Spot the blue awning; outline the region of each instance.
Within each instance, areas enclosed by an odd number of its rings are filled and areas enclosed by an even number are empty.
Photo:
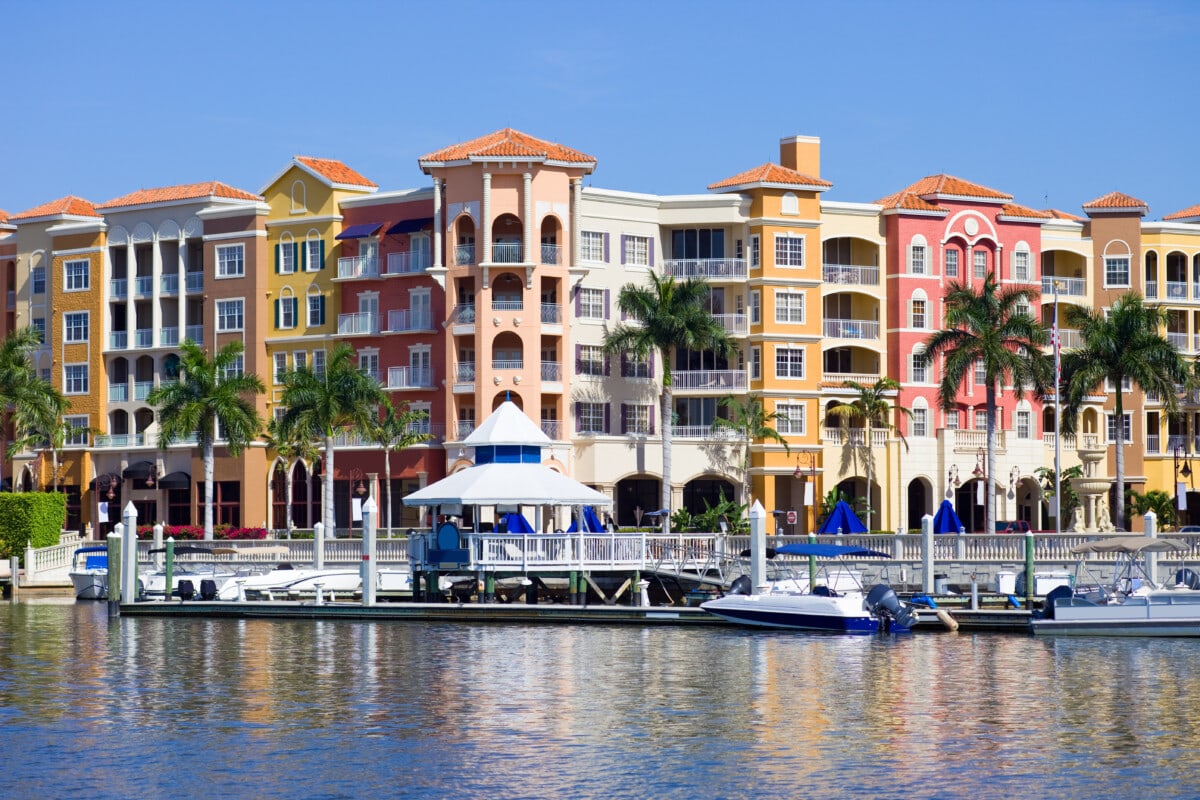
[[[362,238],[368,237],[373,235],[382,227],[382,223],[363,223],[350,226],[334,237],[338,240]]]
[[[405,234],[416,232],[433,226],[434,218],[420,218],[418,219],[404,220],[396,223],[386,231],[386,235]]]

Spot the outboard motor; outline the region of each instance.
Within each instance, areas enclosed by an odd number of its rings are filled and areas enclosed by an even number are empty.
[[[739,595],[751,595],[753,587],[751,576],[743,575],[733,581],[730,587],[728,594]]]
[[[868,610],[874,615],[884,620],[890,620],[906,629],[910,628],[917,623],[917,618],[911,607],[901,601],[893,589],[885,584],[877,584],[870,589],[865,600]]]
[[[1057,586],[1048,593],[1044,599],[1041,618],[1048,619],[1055,619],[1055,605],[1060,598],[1070,598],[1074,594],[1072,588],[1068,586]]]
[[[1200,590],[1200,576],[1196,572],[1189,568],[1182,568],[1177,571],[1175,577],[1176,584],[1185,586],[1191,590]]]

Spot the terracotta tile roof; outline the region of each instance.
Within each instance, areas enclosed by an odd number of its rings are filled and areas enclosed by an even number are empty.
[[[1082,222],[1086,221],[1085,218],[1056,209],[1046,209],[1045,211],[1053,218],[1063,220]]]
[[[522,157],[539,158],[562,162],[595,165],[595,159],[591,156],[555,143],[536,138],[510,128],[500,130],[472,140],[452,145],[422,156],[418,160],[419,164],[459,161],[472,158],[518,158]]]
[[[14,221],[56,215],[66,215],[100,217],[92,203],[84,199],[73,196],[67,196],[62,198],[37,206],[9,217],[9,222]]]
[[[333,183],[374,188],[378,188],[377,184],[369,180],[340,161],[297,155],[294,159],[324,177]]]
[[[260,196],[238,189],[217,181],[205,182],[139,190],[111,200],[97,206],[98,210],[192,199],[211,198],[223,198],[253,201],[262,200]]]
[[[936,174],[923,178],[897,194],[909,193],[924,198],[940,195],[949,195],[990,200],[1013,200],[1012,195],[1008,194],[953,176],[945,174]]]
[[[1017,204],[1009,203],[1003,205],[1000,212],[1003,216],[1040,219],[1049,219],[1053,218],[1051,212],[1036,210]]]
[[[948,213],[947,209],[928,202],[907,190],[903,190],[875,201],[885,209],[900,209],[918,211]]]
[[[1167,220],[1184,219],[1200,217],[1200,204],[1198,204],[1166,216],[1162,219]],[[3,212],[0,212],[0,220],[3,220]]]
[[[1100,210],[1115,209],[1142,209],[1145,214],[1149,209],[1145,202],[1120,192],[1114,191],[1082,205],[1085,210],[1092,209]]]
[[[707,186],[709,190],[719,190],[732,187],[766,183],[800,186],[814,186],[826,188],[832,187],[832,183],[822,179],[804,174],[777,164],[769,162]]]
[[[7,212],[0,208],[0,223],[6,222],[9,216]]]

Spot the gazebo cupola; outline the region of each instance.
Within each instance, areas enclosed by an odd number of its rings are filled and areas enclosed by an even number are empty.
[[[543,460],[543,448],[552,444],[549,438],[513,401],[506,401],[464,440],[464,445],[474,447],[476,465],[495,463],[524,463],[541,464]]]

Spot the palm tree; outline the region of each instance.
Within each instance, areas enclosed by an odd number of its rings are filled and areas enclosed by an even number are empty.
[[[1041,298],[1038,289],[1031,286],[998,287],[994,272],[989,272],[977,294],[966,284],[955,281],[948,283],[945,296],[945,329],[932,334],[925,343],[928,360],[944,355],[943,376],[939,386],[939,402],[944,411],[952,411],[960,388],[979,364],[983,364],[987,434],[987,450],[985,531],[993,530],[995,518],[996,431],[997,397],[1005,385],[1012,385],[1015,398],[1021,399],[1028,387],[1041,396],[1052,382],[1052,361],[1042,349],[1049,343],[1048,330],[1027,312],[1028,305]]]
[[[415,444],[429,440],[430,434],[420,429],[420,423],[428,419],[428,412],[411,410],[406,403],[402,410],[398,410],[389,400],[385,400],[381,417],[368,431],[370,439],[384,448],[386,505],[388,517],[387,524],[387,537],[391,538],[393,512],[390,462],[391,452],[397,452]]]
[[[722,325],[707,309],[709,287],[704,281],[692,278],[679,283],[671,276],[662,277],[651,271],[648,284],[625,284],[618,294],[617,307],[636,324],[619,323],[604,336],[603,347],[607,354],[628,353],[642,359],[652,352],[658,352],[662,366],[662,392],[660,398],[661,435],[663,455],[661,499],[663,509],[670,509],[671,494],[672,398],[672,365],[678,350],[714,351],[717,355],[727,358],[735,352],[735,345]],[[663,515],[664,534],[669,530],[669,515]]]
[[[35,328],[27,327],[12,332],[0,344],[0,425],[6,428],[9,422],[13,423],[15,438],[11,452],[5,453],[10,459],[12,452],[32,446],[44,439],[37,432],[51,430],[55,420],[67,407],[65,399],[50,383],[39,376],[33,365],[32,354],[43,345],[43,334]]]
[[[255,406],[255,398],[266,390],[257,374],[243,372],[243,343],[235,341],[225,345],[210,359],[206,351],[189,339],[180,344],[179,380],[161,383],[149,393],[146,401],[157,409],[159,421],[159,446],[165,448],[176,441],[195,437],[201,446],[204,466],[204,539],[213,540],[214,453],[218,426],[229,453],[235,457],[258,436],[262,423]]]
[[[893,412],[911,417],[911,410],[891,403],[889,398],[901,388],[899,382],[891,378],[881,376],[870,387],[851,380],[843,381],[843,387],[858,393],[852,401],[840,403],[829,409],[828,414],[842,421],[847,428],[853,422],[863,422],[865,429],[867,503],[867,523],[870,528],[873,511],[871,507],[872,467],[872,434],[875,427],[888,431],[896,429],[891,420]]]
[[[319,451],[311,439],[299,438],[289,439],[283,435],[277,417],[268,422],[267,431],[263,437],[269,448],[286,461],[295,458],[299,458],[311,464],[319,457]],[[293,527],[292,515],[293,509],[293,484],[291,465],[284,464],[285,482],[285,500],[286,504],[285,523],[289,538]]]
[[[1107,380],[1114,387],[1115,453],[1117,498],[1114,524],[1119,529],[1125,529],[1125,441],[1123,421],[1124,384],[1127,380],[1135,384],[1145,393],[1160,396],[1165,411],[1171,414],[1179,412],[1179,400],[1176,386],[1189,383],[1189,371],[1178,350],[1159,332],[1168,319],[1165,310],[1145,305],[1140,294],[1133,292],[1120,296],[1107,313],[1073,306],[1066,307],[1066,325],[1079,330],[1081,347],[1066,352],[1061,356],[1066,399],[1066,418],[1063,428],[1073,427],[1084,400]]]
[[[712,423],[712,429],[734,431],[743,439],[744,447],[742,470],[743,480],[743,492],[741,498],[741,503],[748,506],[750,502],[751,482],[750,470],[751,466],[751,446],[754,441],[770,439],[783,445],[786,454],[790,454],[790,448],[785,438],[772,426],[772,422],[788,422],[787,416],[774,411],[767,412],[759,398],[752,394],[746,397],[730,395],[720,399],[719,404],[729,412],[729,417],[716,417]]]
[[[335,534],[334,495],[335,434],[352,429],[362,434],[369,431],[377,418],[378,408],[386,399],[378,381],[358,367],[354,349],[346,343],[339,343],[330,353],[323,371],[318,373],[309,365],[284,373],[281,403],[286,409],[280,420],[281,435],[322,441],[324,445],[323,486],[324,500],[322,514],[327,536]]]

